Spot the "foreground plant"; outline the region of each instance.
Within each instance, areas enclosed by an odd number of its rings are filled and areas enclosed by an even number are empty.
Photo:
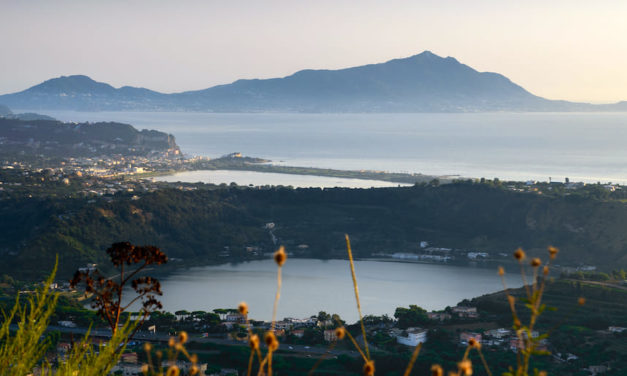
[[[142,316],[136,330],[150,313],[162,308],[162,303],[155,297],[162,294],[160,283],[157,279],[149,276],[134,277],[149,265],[159,265],[167,262],[167,257],[159,248],[152,246],[135,246],[128,242],[115,243],[106,251],[109,255],[112,263],[119,271],[119,283],[112,277],[108,279],[97,270],[77,271],[70,283],[74,287],[83,282],[85,283],[85,294],[93,296],[92,308],[96,309],[98,313],[108,324],[113,334],[117,331],[123,313],[135,302],[141,301],[142,307]],[[137,295],[126,305],[122,304],[124,288],[129,282]],[[127,266],[132,266],[131,270],[127,270]]]
[[[137,322],[126,321],[111,338],[107,346],[99,346],[97,352],[89,341],[89,330],[80,342],[74,343],[65,360],[59,364],[57,369],[53,370],[43,357],[50,346],[50,342],[43,336],[50,323],[50,319],[55,310],[59,294],[50,291],[50,287],[56,274],[57,268],[56,264],[50,276],[36,292],[27,298],[26,304],[22,305],[18,297],[12,309],[8,314],[3,312],[3,321],[0,327],[0,376],[22,376],[32,374],[37,366],[40,370],[42,375],[69,376],[88,375],[101,376],[108,375],[124,350],[130,334],[136,328]],[[15,321],[17,329],[11,333],[11,325]]]

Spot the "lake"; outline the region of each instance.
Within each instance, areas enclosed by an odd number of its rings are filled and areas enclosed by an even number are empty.
[[[116,121],[129,123],[139,128],[156,129],[174,134],[183,151],[188,154],[216,157],[233,152],[273,160],[274,163],[298,166],[346,169],[363,169],[419,173],[431,175],[453,175],[520,180],[563,181],[566,176],[572,181],[627,183],[627,113],[493,113],[357,114],[257,114],[112,112],[40,111],[64,121]]]
[[[376,315],[387,314],[392,316],[396,307],[415,304],[429,310],[443,309],[447,306],[453,306],[464,299],[502,290],[502,283],[495,269],[432,264],[373,261],[356,261],[355,266],[363,313]],[[172,312],[184,309],[188,311],[199,310],[210,311],[216,308],[236,308],[240,301],[245,301],[249,304],[251,318],[261,320],[271,320],[273,304],[276,289],[276,265],[271,259],[235,264],[198,267],[178,271],[161,280],[164,295],[161,299],[165,310]],[[278,310],[278,319],[286,317],[304,318],[316,314],[322,310],[328,313],[336,313],[351,323],[358,320],[348,260],[330,260],[296,259],[290,258],[283,267],[283,283]],[[508,287],[518,287],[522,285],[520,274],[506,274]]]
[[[374,180],[357,179],[303,175],[271,173],[248,171],[218,170],[201,170],[199,171],[186,171],[164,176],[155,177],[155,181],[172,182],[185,182],[192,183],[199,182],[217,184],[229,184],[233,181],[239,185],[251,185],[255,186],[274,185],[292,186],[295,188],[306,188],[313,187],[330,188],[334,187],[355,188],[388,187],[408,186],[410,184],[396,183]]]

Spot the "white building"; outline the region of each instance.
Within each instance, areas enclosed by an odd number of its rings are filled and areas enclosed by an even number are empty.
[[[406,330],[407,335],[405,337],[401,334],[397,335],[396,339],[398,343],[403,345],[415,347],[420,343],[426,342],[427,338],[427,334],[428,330],[423,328],[413,327]]]

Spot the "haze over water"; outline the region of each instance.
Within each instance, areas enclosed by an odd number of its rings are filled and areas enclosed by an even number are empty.
[[[453,113],[385,114],[263,114],[108,112],[42,111],[62,121],[116,121],[129,123],[139,128],[156,129],[174,134],[183,151],[188,154],[215,157],[237,151],[249,156],[271,159],[274,163],[299,166],[345,169],[362,169],[424,173],[432,175],[453,175],[520,180],[562,181],[567,176],[572,181],[627,183],[627,113]]]

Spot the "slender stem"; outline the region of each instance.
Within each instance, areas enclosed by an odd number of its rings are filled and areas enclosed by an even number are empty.
[[[333,350],[333,349],[337,343],[337,341],[333,341],[330,345],[327,351],[327,353],[323,354],[322,355],[317,361],[309,372],[308,371],[308,376],[313,375],[314,372],[321,363],[326,357],[328,353]]]
[[[368,360],[366,356],[363,352],[354,338],[347,329],[346,333],[349,338],[364,360],[366,363]]]
[[[281,266],[278,266],[277,279],[277,289],[275,298],[274,302],[272,319],[271,330],[274,331],[275,326],[278,303],[278,302],[280,298],[280,293],[282,282],[281,274],[282,268]]]
[[[364,343],[365,350],[367,355],[367,359],[370,360],[370,355],[369,350],[363,318],[360,303],[358,286],[356,278],[354,264],[350,242],[349,236],[346,234],[345,236],[347,245],[347,249],[350,263],[351,272],[356,300],[360,321]]]
[[[405,371],[404,376],[409,376],[421,349],[423,343],[419,343],[415,348],[409,363]]]
[[[485,359],[480,347],[478,347],[477,350],[479,354],[483,364],[485,370],[488,375],[488,376],[492,376],[492,374],[490,369]]]

